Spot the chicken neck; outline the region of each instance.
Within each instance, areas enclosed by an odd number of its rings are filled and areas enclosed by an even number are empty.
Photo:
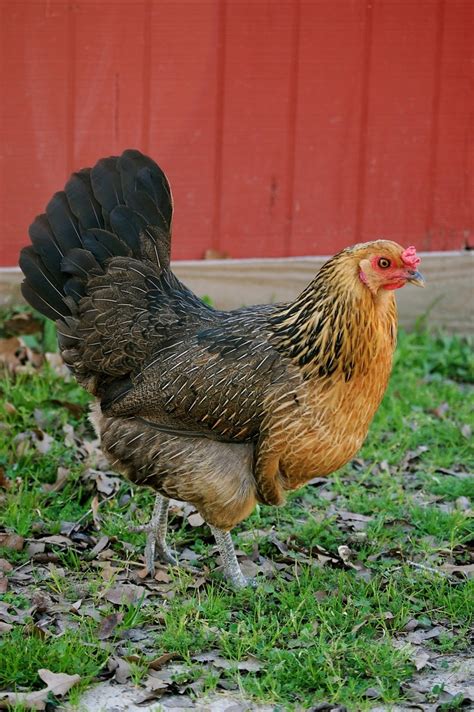
[[[393,348],[395,347],[397,315],[395,299],[392,292],[383,291],[374,296],[361,282],[352,262],[343,252],[335,259],[329,260],[321,269],[314,279],[292,303],[279,307],[271,318],[272,326],[279,348],[287,353],[300,369],[305,379],[329,377],[338,372],[347,382],[357,375],[367,372],[377,353],[380,335],[385,340],[388,336]]]

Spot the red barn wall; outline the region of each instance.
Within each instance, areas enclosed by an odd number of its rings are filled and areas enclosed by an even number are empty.
[[[472,71],[474,1],[470,0],[103,0],[1,0],[0,266],[16,265],[18,248],[27,241],[27,226],[73,170],[132,146],[150,153],[169,174],[176,200],[173,258],[200,258],[209,247],[234,257],[264,257],[328,254],[350,243],[385,236],[424,250],[460,249],[473,238],[473,110]]]

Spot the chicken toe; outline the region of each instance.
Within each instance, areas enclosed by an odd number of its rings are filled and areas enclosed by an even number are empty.
[[[156,498],[152,516],[147,524],[133,527],[133,531],[142,531],[147,533],[147,537],[145,551],[145,564],[148,575],[153,576],[154,570],[155,556],[162,562],[178,566],[178,562],[166,542],[167,525],[168,517],[169,499],[158,494]]]

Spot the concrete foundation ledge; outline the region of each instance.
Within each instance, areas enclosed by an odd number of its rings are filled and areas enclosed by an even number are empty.
[[[178,277],[199,296],[208,296],[217,308],[231,309],[246,305],[293,300],[310,281],[328,257],[315,257],[267,259],[182,261],[173,263],[173,269]],[[420,268],[426,280],[426,288],[422,290],[408,286],[397,292],[401,326],[411,329],[420,317],[425,316],[429,329],[439,328],[451,333],[474,334],[474,251],[421,253],[422,262]],[[19,287],[22,277],[19,268],[0,268],[0,307],[23,302]]]

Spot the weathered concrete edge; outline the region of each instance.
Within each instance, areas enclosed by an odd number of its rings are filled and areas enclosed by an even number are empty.
[[[200,296],[208,295],[218,308],[231,309],[244,305],[291,300],[302,290],[328,258],[321,256],[309,257],[191,261],[181,261],[173,263],[173,268],[178,277]],[[474,334],[474,252],[467,251],[422,253],[422,270],[428,286],[423,290],[408,286],[397,293],[401,324],[407,328],[413,327],[416,321],[425,314],[429,328],[439,328],[452,333]],[[0,307],[23,302],[20,291],[21,275],[19,268],[2,268],[0,272]]]

